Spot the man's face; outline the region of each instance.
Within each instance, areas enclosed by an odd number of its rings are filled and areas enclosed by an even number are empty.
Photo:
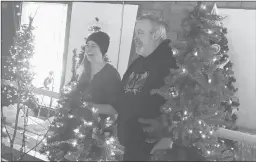
[[[153,52],[154,48],[153,46],[156,41],[155,40],[153,37],[153,28],[152,24],[150,20],[144,19],[146,20],[139,20],[136,22],[135,29],[135,35],[134,39],[136,47],[136,52],[138,55],[147,56]]]

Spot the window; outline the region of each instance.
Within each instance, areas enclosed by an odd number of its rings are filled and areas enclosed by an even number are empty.
[[[66,25],[67,13],[68,4],[54,3],[30,2],[23,2],[22,12],[21,17],[21,25],[29,22],[29,16],[34,17],[33,24],[35,28],[33,32],[35,38],[34,42],[35,46],[35,53],[31,62],[34,67],[34,72],[36,73],[35,78],[32,83],[37,88],[47,89],[50,91],[57,92],[57,94],[60,90],[61,79],[63,63],[63,59],[64,45]],[[45,96],[38,96],[41,104],[46,106],[51,107],[57,104],[56,101],[49,97]],[[52,75],[52,83],[48,84],[48,88],[44,88],[44,81],[49,75],[50,72]]]
[[[127,68],[130,53],[133,34],[137,13],[138,5],[131,5],[125,4],[124,6],[121,4],[95,3],[81,2],[73,2],[72,7],[72,11],[70,29],[70,33],[68,51],[66,70],[65,81],[65,85],[69,82],[71,78],[71,73],[73,50],[76,48],[79,53],[81,45],[85,44],[84,38],[88,37],[89,33],[88,28],[96,23],[95,18],[99,18],[99,24],[103,29],[103,31],[109,34],[110,38],[110,43],[109,48],[107,54],[109,59],[114,67],[116,67],[122,77]]]

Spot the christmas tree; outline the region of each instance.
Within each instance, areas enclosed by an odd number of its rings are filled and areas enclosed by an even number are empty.
[[[232,63],[229,59],[228,52],[229,51],[227,37],[226,39],[227,30],[221,22],[225,18],[218,15],[216,3],[212,10],[200,1],[193,10],[187,12],[187,16],[182,22],[182,30],[179,34],[179,40],[172,45],[173,53],[177,61],[179,69],[171,69],[170,75],[165,78],[165,85],[159,89],[152,90],[152,94],[158,94],[162,96],[167,100],[161,109],[163,113],[164,124],[167,124],[166,134],[173,140],[174,144],[181,146],[189,150],[196,150],[192,156],[196,160],[204,160],[231,161],[235,159],[235,152],[236,146],[234,142],[218,138],[214,133],[219,128],[236,129],[235,122],[237,117],[234,113],[238,110],[239,100],[233,95],[237,90],[232,83],[236,81],[232,69]]]
[[[16,134],[18,127],[18,118],[21,110],[23,110],[24,123],[22,144],[20,152],[20,160],[25,154],[25,148],[26,138],[25,134],[26,130],[27,122],[28,109],[36,108],[37,104],[37,100],[32,92],[33,88],[32,81],[34,77],[33,67],[31,65],[31,60],[34,54],[34,40],[33,31],[34,27],[32,26],[33,18],[29,16],[29,24],[25,24],[21,26],[20,30],[16,32],[16,36],[14,40],[14,45],[9,49],[10,54],[3,58],[2,59],[5,64],[3,67],[3,71],[1,88],[2,100],[4,100],[6,106],[13,104],[17,105],[16,110],[16,119],[14,125],[14,131],[11,136],[7,131],[3,125],[2,129],[7,133],[10,143],[11,151],[12,149],[16,138]],[[2,108],[2,121],[5,121],[5,119]],[[4,122],[1,124],[5,125],[6,123]],[[14,157],[12,154],[11,156],[13,159]]]
[[[61,97],[59,100],[59,113],[50,127],[50,133],[42,147],[41,153],[47,153],[50,161],[69,159],[67,160],[89,161],[93,160],[94,161],[116,160],[117,155],[122,153],[122,147],[118,144],[115,132],[114,118],[108,117],[102,120],[96,109],[92,105],[88,104],[90,97],[84,95],[80,88],[83,84],[82,77],[83,70],[87,67],[88,61],[84,56],[85,50],[85,46],[82,46],[79,54],[77,54],[77,49],[73,50],[73,58],[72,77],[70,82],[65,86],[61,92]],[[96,26],[89,28],[89,31],[96,32],[102,28]]]
[[[21,30],[17,32],[15,37],[14,44],[10,49],[10,54],[6,57],[2,58],[5,63],[3,67],[4,72],[2,76],[2,96],[4,99],[9,101],[8,105],[19,102],[23,105],[27,105],[34,97],[30,92],[32,85],[32,81],[34,77],[34,73],[30,61],[34,54],[34,37],[32,32],[34,28],[33,28],[32,24],[34,18],[30,17],[30,23],[21,26]]]

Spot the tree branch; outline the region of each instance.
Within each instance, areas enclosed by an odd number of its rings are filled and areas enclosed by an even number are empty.
[[[23,160],[23,158],[25,154],[26,139],[26,134],[25,136],[26,130],[26,129],[28,118],[28,110],[29,110],[27,106],[27,110],[25,110],[25,106],[23,106],[24,114],[24,126],[23,130],[22,145],[20,151],[20,155],[19,160]]]
[[[16,115],[15,124],[13,136],[11,142],[10,140],[11,155],[12,161],[16,161],[14,159],[13,152],[13,148],[16,136],[18,124],[18,119],[20,111],[20,94],[18,93],[18,98],[17,111]],[[20,84],[18,81],[18,91],[20,90]]]

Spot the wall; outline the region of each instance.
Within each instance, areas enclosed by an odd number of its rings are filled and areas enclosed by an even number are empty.
[[[236,94],[240,101],[241,106],[240,107],[238,123],[237,124],[251,128],[256,129],[256,117],[255,119],[256,111],[256,88],[255,84],[256,82],[255,78],[256,74],[256,65],[255,67],[256,60],[255,58],[256,50],[255,46],[256,42],[256,31],[255,33],[256,25],[256,10],[231,9],[219,9],[220,13],[228,17],[223,22],[226,27],[227,27],[228,31],[227,37],[229,41],[229,46],[230,50],[229,55],[234,64],[233,68],[235,73],[235,76],[237,80],[235,85],[239,88],[237,94]]]
[[[197,1],[174,1],[172,2],[149,2],[151,3],[145,2],[133,2],[133,4],[139,4],[142,12],[150,12],[160,16],[169,24],[170,30],[168,34],[169,38],[174,39],[176,39],[176,34],[174,31],[179,28],[181,19],[182,19],[183,15],[182,11],[187,8],[192,8],[196,5]],[[248,2],[238,1],[228,1],[224,2],[216,2],[218,8],[240,9],[248,9],[253,10],[251,9],[256,9],[256,2],[250,1],[252,2],[246,1]],[[210,6],[213,5],[213,2],[208,2],[206,1],[205,3]]]
[[[99,25],[103,26],[103,31],[109,34],[110,38],[110,45],[107,54],[110,60],[112,65],[117,68],[121,76],[122,76],[126,69],[128,64],[129,54],[130,51],[133,32],[137,11],[138,5],[124,5],[124,14],[122,20],[122,4],[95,3],[81,2],[73,2],[71,20],[70,33],[68,49],[67,64],[66,69],[65,83],[69,82],[71,77],[72,58],[73,54],[72,52],[74,48],[77,48],[78,52],[80,51],[80,47],[85,43],[84,38],[89,36],[88,27],[95,24],[96,24],[95,17],[99,17]],[[121,34],[121,40],[119,39]],[[120,52],[119,49],[119,44],[120,46]]]
[[[236,85],[239,89],[236,95],[240,100],[240,110],[238,116],[239,118],[237,122],[237,126],[246,127],[252,129],[256,129],[256,120],[255,116],[256,112],[256,97],[255,76],[256,72],[255,61],[255,43],[256,37],[255,31],[256,27],[255,25],[256,15],[255,11],[256,7],[256,2],[243,2],[217,2],[220,12],[230,17],[223,22],[228,29],[228,34],[227,36],[229,41],[230,53],[231,60],[233,61],[234,65],[235,76],[237,80]],[[172,40],[176,40],[177,38],[176,31],[180,29],[180,25],[181,21],[184,16],[183,11],[185,9],[193,8],[196,2],[159,2],[145,3],[141,2],[141,8],[142,12],[150,12],[160,16],[168,23],[170,29],[168,33],[168,37]],[[214,2],[205,2],[211,5]],[[244,9],[251,9],[249,10],[242,10]]]

